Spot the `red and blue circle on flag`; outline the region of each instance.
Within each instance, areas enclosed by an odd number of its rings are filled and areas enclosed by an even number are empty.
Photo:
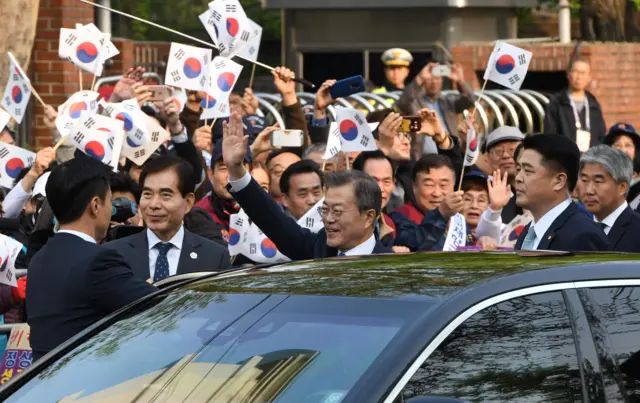
[[[127,133],[133,129],[133,124],[132,117],[128,114],[124,112],[121,112],[116,115],[115,119],[120,120],[124,122],[124,128]]]
[[[184,73],[187,78],[191,79],[195,79],[201,74],[202,68],[200,61],[195,58],[190,57],[185,60],[183,68]]]
[[[236,229],[232,228],[230,228],[229,231],[229,237],[228,241],[229,245],[234,246],[238,244],[240,240],[240,234]]]
[[[76,51],[76,55],[78,59],[83,63],[91,63],[96,60],[98,54],[98,50],[94,44],[90,42],[84,42],[77,46]]]
[[[495,63],[495,67],[497,71],[501,74],[507,74],[511,72],[515,67],[515,60],[511,55],[507,54],[502,54],[504,55],[499,56]]]
[[[275,257],[278,251],[276,246],[270,239],[266,238],[261,242],[260,248],[263,255],[268,258],[272,258]]]
[[[19,86],[18,87],[17,85],[12,88],[11,92],[11,96],[14,103],[19,104],[22,102],[23,97],[23,93]]]
[[[206,96],[202,99],[201,104],[202,108],[205,109],[210,109],[214,107],[215,106],[217,102],[215,98],[214,98],[208,94],[206,94]]]
[[[341,134],[344,139],[348,141],[352,141],[356,139],[358,135],[358,126],[354,121],[346,119],[348,120],[343,120],[340,124],[339,129]]]
[[[88,108],[87,104],[84,102],[76,102],[71,105],[68,112],[69,116],[74,119],[78,119],[81,116],[83,111],[87,110]]]
[[[238,33],[239,29],[239,25],[238,21],[234,18],[227,18],[226,22],[226,26],[228,34],[233,37],[235,37]]]
[[[24,162],[19,158],[15,157],[10,159],[6,162],[5,169],[6,174],[13,179],[16,179],[24,168]]]
[[[85,153],[90,156],[99,160],[102,161],[105,156],[105,149],[103,145],[99,142],[97,141],[89,141],[85,146]]]
[[[234,82],[236,78],[235,74],[234,74],[230,72],[224,72],[219,75],[217,82],[219,89],[224,92],[227,92],[231,90],[234,84]]]

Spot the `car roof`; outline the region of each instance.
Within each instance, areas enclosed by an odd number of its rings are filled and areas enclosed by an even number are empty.
[[[237,270],[204,278],[191,284],[202,291],[209,289],[216,292],[291,294],[388,298],[444,298],[465,289],[472,288],[491,280],[521,274],[526,283],[547,282],[552,273],[539,276],[538,270],[547,269],[561,277],[569,276],[567,281],[571,281],[568,269],[572,267],[600,266],[615,262],[627,262],[629,267],[637,268],[637,264],[640,260],[640,254],[595,253],[589,254],[574,254],[563,252],[536,252],[458,252],[446,252],[388,255],[313,260]]]

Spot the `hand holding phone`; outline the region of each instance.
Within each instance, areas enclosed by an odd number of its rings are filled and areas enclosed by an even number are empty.
[[[432,70],[432,75],[435,77],[449,77],[451,74],[452,70],[450,66],[448,65],[437,65],[439,66],[434,66]]]
[[[163,85],[152,85],[148,87],[148,91],[152,93],[152,97],[148,100],[154,102],[159,101],[163,101],[169,98],[172,92],[170,87]]]
[[[303,144],[303,134],[302,130],[276,130],[271,133],[271,145],[274,147],[301,147]]]
[[[421,128],[421,118],[418,116],[404,116],[402,118],[401,131],[405,133],[418,133]]]
[[[337,81],[330,89],[330,94],[333,99],[348,97],[348,96],[365,91],[364,81],[362,76],[360,75]]]

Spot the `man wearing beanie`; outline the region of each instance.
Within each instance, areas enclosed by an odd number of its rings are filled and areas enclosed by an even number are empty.
[[[519,207],[531,211],[534,220],[522,231],[514,249],[519,250],[592,251],[607,251],[611,249],[611,245],[602,229],[573,203],[570,196],[577,183],[580,159],[580,152],[575,142],[566,137],[553,134],[534,134],[526,137],[523,142],[523,149],[518,158],[515,182],[516,202]]]

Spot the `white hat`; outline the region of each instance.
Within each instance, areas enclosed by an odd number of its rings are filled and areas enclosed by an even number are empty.
[[[382,55],[381,60],[385,66],[404,66],[408,67],[413,61],[411,53],[404,49],[400,48],[394,48],[386,50]]]
[[[50,174],[51,173],[50,171],[45,173],[40,177],[39,177],[35,183],[32,194],[32,198],[40,195],[46,197],[46,192],[45,188]]]

